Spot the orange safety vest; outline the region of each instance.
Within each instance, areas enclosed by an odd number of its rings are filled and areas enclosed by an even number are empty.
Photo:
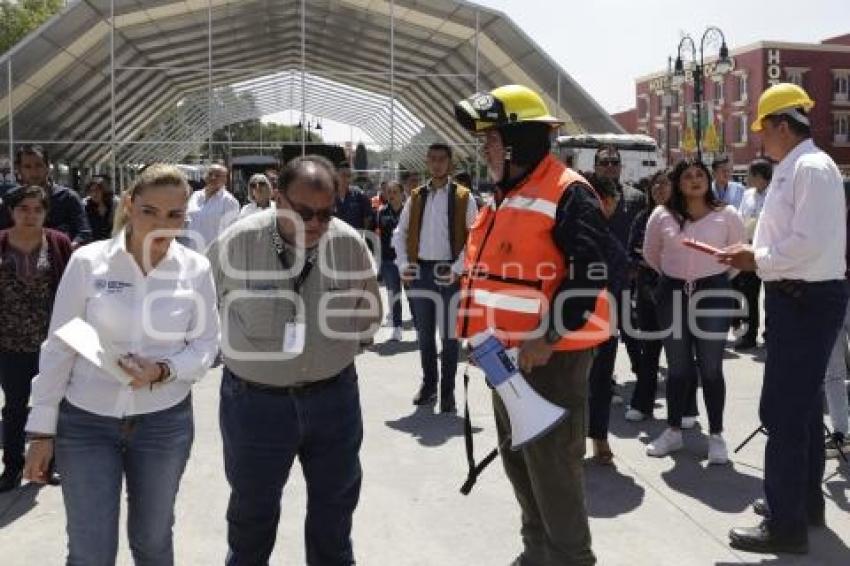
[[[496,210],[492,205],[482,209],[471,227],[466,244],[457,329],[460,337],[469,338],[480,332],[490,329],[509,347],[517,346],[535,332],[554,299],[557,308],[561,308],[555,296],[561,284],[570,275],[563,251],[556,246],[552,236],[558,203],[572,184],[578,182],[587,185],[585,179],[550,155],[545,158],[525,181],[509,193]],[[604,289],[597,296],[595,312],[580,329],[568,333],[553,345],[556,351],[570,351],[591,348],[607,340],[611,335],[609,295]]]

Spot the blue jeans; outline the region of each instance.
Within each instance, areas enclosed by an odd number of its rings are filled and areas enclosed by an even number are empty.
[[[821,392],[828,359],[846,312],[847,292],[844,281],[827,281],[816,283],[800,283],[792,287],[765,281],[765,309],[768,328],[767,353],[759,412],[761,421],[768,431],[764,469],[764,490],[771,513],[769,529],[778,536],[795,540],[807,540],[807,516],[823,514],[824,500],[821,485],[825,465],[824,436]]]
[[[736,300],[731,294],[731,285],[725,273],[697,280],[691,295],[686,292],[683,281],[666,277],[660,279],[656,292],[658,303],[658,320],[660,328],[668,333],[663,340],[669,371],[666,393],[668,406],[668,425],[677,428],[681,426],[682,417],[686,415],[697,379],[701,380],[711,435],[723,432],[723,417],[725,401],[725,381],[722,368],[723,355],[727,334],[731,324],[731,317],[719,311],[735,309]],[[694,328],[689,322],[689,313],[697,308],[703,311],[694,321]],[[674,305],[681,309],[681,325],[674,325]],[[699,296],[702,291],[727,292],[726,296]],[[711,314],[711,309],[718,309],[718,314]],[[709,332],[714,336],[699,336]]]
[[[166,566],[174,564],[172,533],[175,500],[181,478],[190,453],[194,432],[191,396],[174,406],[159,412],[123,418],[105,417],[88,412],[64,400],[60,406],[55,449],[57,464],[62,473],[62,489],[67,518],[68,548],[67,566],[106,566],[115,564],[118,542],[120,500],[123,478],[127,483],[127,531],[131,553],[137,566]]]
[[[448,285],[438,284],[435,275],[435,269],[450,262],[429,262],[419,261],[419,275],[411,284],[414,295],[411,301],[414,312],[414,320],[419,342],[421,363],[423,371],[423,386],[430,391],[436,391],[439,378],[437,360],[436,333],[439,328],[443,348],[440,355],[442,380],[440,390],[443,397],[453,396],[458,360],[459,344],[456,338],[455,326],[457,318],[457,304],[453,305],[453,300],[459,289],[458,284]],[[415,295],[417,293],[429,293],[433,296]]]
[[[385,260],[381,262],[380,270],[383,280],[387,288],[389,302],[392,315],[392,320],[394,328],[400,328],[402,325],[402,310],[401,297],[402,289],[400,275],[397,265],[392,261]]]
[[[231,490],[227,512],[229,553],[226,562],[228,566],[266,565],[273,550],[280,516],[282,491],[295,458],[299,458],[307,489],[307,512],[305,526],[306,562],[311,566],[349,565],[354,563],[351,535],[353,513],[358,503],[362,477],[359,454],[363,433],[356,371],[353,364],[343,370],[335,382],[298,393],[287,394],[250,388],[225,368],[221,386],[220,421],[224,450],[225,471]]]

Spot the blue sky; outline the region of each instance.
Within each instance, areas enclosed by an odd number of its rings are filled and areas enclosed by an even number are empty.
[[[710,0],[704,1],[680,0],[478,0],[477,4],[499,10],[506,14],[593,96],[608,111],[615,112],[627,109],[634,105],[634,78],[665,68],[668,55],[674,55],[682,33],[690,33],[698,42],[707,25],[717,25],[725,33],[730,49],[763,40],[803,42],[818,42],[826,38],[850,33],[850,0],[808,0],[804,1],[778,0]]]

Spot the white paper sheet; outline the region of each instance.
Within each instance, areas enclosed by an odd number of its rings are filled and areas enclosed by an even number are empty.
[[[113,346],[99,336],[95,328],[81,318],[76,317],[55,331],[55,335],[84,358],[113,377],[124,385],[129,385],[132,379],[117,363],[120,355]]]

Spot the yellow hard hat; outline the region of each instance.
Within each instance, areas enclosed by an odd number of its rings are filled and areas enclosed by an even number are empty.
[[[758,132],[762,130],[762,121],[765,117],[801,108],[808,112],[815,104],[803,88],[793,83],[780,83],[770,87],[763,92],[759,99],[757,110],[758,116],[751,126],[751,131]],[[794,118],[798,119],[802,118],[807,121],[807,118],[798,112],[799,116],[791,114]]]
[[[561,125],[565,122],[551,115],[541,96],[527,87],[520,85],[506,85],[487,92],[477,93],[455,105],[455,116],[462,127],[474,133],[510,124],[528,122],[547,123],[555,127]]]

